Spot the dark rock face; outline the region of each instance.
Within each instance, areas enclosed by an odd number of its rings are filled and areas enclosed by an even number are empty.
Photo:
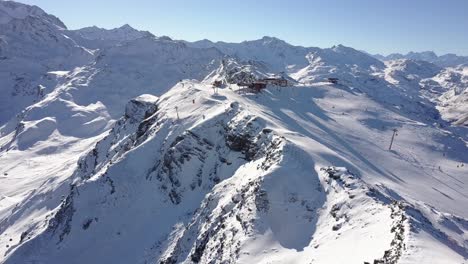
[[[397,264],[406,247],[404,242],[405,234],[405,222],[407,218],[404,211],[404,205],[400,202],[393,202],[390,206],[392,212],[391,216],[394,221],[392,226],[391,231],[394,235],[394,236],[391,242],[390,249],[385,250],[383,257],[379,259],[374,260],[374,264]]]
[[[279,160],[281,152],[280,144],[283,139],[274,135],[274,133],[262,133],[262,127],[257,117],[246,115],[238,111],[238,106],[234,105],[227,114],[230,119],[222,119],[204,126],[195,130],[188,130],[177,136],[170,142],[167,150],[162,153],[162,159],[156,162],[148,174],[149,178],[156,177],[161,183],[161,188],[169,197],[171,202],[175,204],[181,203],[184,192],[193,191],[198,188],[211,188],[223,180],[218,173],[219,168],[224,165],[231,165],[232,161],[226,160],[226,156],[233,152],[239,152],[244,155],[243,159],[248,162],[258,159],[266,158],[259,169],[267,170],[271,164]],[[216,134],[222,136],[218,139],[213,141],[205,137],[204,134]],[[196,168],[191,170],[187,179],[187,167]],[[185,175],[182,181],[181,174]]]
[[[157,98],[152,96],[150,97],[148,96],[149,98],[142,97],[138,97],[130,100],[126,105],[124,117],[131,120],[132,121],[136,122],[140,122],[145,119],[154,114],[157,110],[157,106],[155,103],[157,99]]]
[[[207,167],[212,166],[208,170],[214,172],[208,177],[213,183],[216,177],[214,171],[219,164],[222,153],[213,148],[215,146],[206,139],[199,136],[191,131],[186,131],[181,135],[176,137],[164,154],[160,163],[159,162],[149,175],[155,174],[157,179],[161,182],[162,189],[167,192],[172,203],[177,204],[181,202],[183,192],[188,189],[194,190],[196,188],[201,186],[204,180],[203,171],[206,171]],[[192,178],[190,185],[185,187],[179,178],[183,172],[184,166],[189,163],[197,168],[191,176]],[[219,157],[214,164],[206,164],[206,160],[213,154]]]
[[[256,153],[254,151],[255,144],[252,143],[253,139],[248,134],[244,135],[228,134],[226,137],[226,143],[232,150],[242,152],[245,154],[245,158],[248,160],[252,160],[253,156],[255,156]]]
[[[258,211],[263,212],[267,212],[269,209],[269,204],[268,195],[266,191],[262,189],[257,188],[256,192],[255,193],[255,204]]]
[[[328,167],[326,168],[321,168],[321,170],[326,172],[330,178],[335,180],[339,180],[341,175],[341,172],[339,171],[334,167]]]
[[[127,105],[124,116],[117,121],[106,137],[99,141],[92,150],[78,161],[78,168],[74,177],[88,179],[100,169],[112,162],[112,159],[122,155],[133,147],[144,141],[144,136],[147,131],[154,123],[158,118],[157,112],[158,108],[156,102],[157,98],[153,96],[143,96],[132,99]],[[113,151],[110,151],[111,147],[114,147]],[[111,188],[115,191],[114,187]],[[118,144],[118,146],[113,145]]]
[[[66,235],[70,234],[71,228],[71,224],[75,210],[73,206],[73,201],[76,194],[76,187],[72,184],[70,193],[62,203],[59,209],[52,219],[48,222],[47,232],[53,235],[59,230],[59,242],[63,241]]]
[[[267,191],[261,188],[262,184],[261,178],[247,182],[244,186],[239,186],[238,192],[232,195],[227,205],[219,205],[220,197],[211,195],[205,198],[201,207],[193,216],[191,221],[184,230],[182,236],[176,241],[169,251],[164,253],[160,263],[178,263],[187,259],[195,263],[206,263],[210,260],[217,260],[212,263],[234,263],[239,256],[242,237],[249,235],[253,232],[255,224],[255,217],[254,210],[263,214],[269,211],[270,206]],[[163,162],[159,175],[161,182],[168,182],[172,187],[171,193],[176,193],[182,196],[186,191],[180,181],[172,180],[180,177],[179,172],[184,165],[192,159],[197,161],[204,160],[211,155],[217,156],[214,169],[221,163],[230,164],[224,160],[227,153],[238,152],[243,155],[244,162],[262,161],[257,170],[260,175],[281,158],[283,138],[277,136],[272,132],[264,133],[260,122],[256,117],[234,113],[228,124],[218,123],[217,131],[224,140],[207,143],[207,139],[194,131],[187,131],[180,136],[176,137],[170,145],[172,150],[167,152],[169,156],[165,166]],[[196,173],[195,180],[206,181],[203,173]],[[219,213],[212,214],[217,206],[221,207]],[[183,202],[183,197],[178,200],[170,199],[176,203]],[[214,177],[211,185],[219,184]],[[195,187],[199,188],[198,181]],[[201,171],[207,171],[203,167]]]

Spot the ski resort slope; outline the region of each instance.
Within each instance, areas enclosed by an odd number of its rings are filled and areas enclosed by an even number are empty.
[[[20,212],[15,211],[1,223],[0,249],[6,263],[300,263],[373,263],[376,259],[382,263],[465,263],[467,258],[468,195],[467,190],[468,161],[466,142],[455,134],[424,122],[400,109],[379,103],[362,93],[340,85],[334,86],[324,83],[292,87],[271,87],[257,94],[242,90],[235,85],[214,91],[212,85],[192,80],[183,80],[159,98],[144,97],[130,102],[124,115],[102,139],[66,173],[70,179],[59,185],[50,184],[55,190],[45,191],[42,187],[22,201]],[[56,197],[59,191],[64,195],[60,206],[51,213],[43,208]],[[399,129],[391,151],[388,148],[394,127]],[[74,154],[63,153],[63,161]],[[24,167],[27,172],[34,171],[33,167]]]

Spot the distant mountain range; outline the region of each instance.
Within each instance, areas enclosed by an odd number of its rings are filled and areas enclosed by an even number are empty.
[[[405,55],[399,53],[395,53],[385,56],[379,54],[373,55],[375,57],[381,60],[385,61],[399,59],[405,59],[420,60],[430,62],[442,67],[452,67],[460,65],[468,65],[468,56],[459,56],[455,54],[447,54],[439,56],[432,51],[426,51],[424,52],[410,52]]]

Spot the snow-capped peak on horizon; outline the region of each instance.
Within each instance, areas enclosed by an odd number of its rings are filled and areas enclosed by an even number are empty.
[[[75,33],[86,39],[93,40],[106,40],[121,41],[125,41],[132,40],[137,38],[151,36],[155,37],[153,34],[147,31],[141,31],[136,29],[127,24],[122,25],[122,26],[110,29],[101,28],[96,26],[87,27],[69,31]]]
[[[34,17],[45,20],[49,23],[54,25],[61,29],[66,29],[65,24],[58,18],[52,15],[47,13],[39,7],[34,5],[29,5],[13,1],[0,1],[0,24],[4,24],[8,23],[12,20],[19,19],[21,20],[26,19],[29,17]]]
[[[308,54],[308,60],[311,62],[324,62],[330,65],[354,65],[362,68],[363,69],[370,69],[372,66],[380,68],[384,68],[384,64],[382,62],[363,52],[350,47],[345,46],[341,44],[340,44],[330,47],[332,48],[318,49],[314,50]]]
[[[430,62],[438,65],[442,67],[454,67],[460,65],[464,65],[462,64],[468,65],[468,56],[461,56],[453,53],[449,53],[441,55],[437,55],[434,51],[429,51],[415,52],[411,51],[405,54],[397,53],[393,53],[386,55],[376,54],[372,56],[383,61],[402,59],[406,59],[419,60]]]
[[[135,30],[135,28],[131,26],[127,23],[123,25],[119,28],[124,29],[131,30]]]
[[[347,50],[351,52],[359,52],[376,58],[382,61],[401,59],[406,58],[406,59],[419,60],[430,62],[442,67],[454,67],[460,65],[468,65],[468,56],[460,56],[453,53],[449,53],[438,56],[434,51],[413,52],[409,52],[405,54],[397,53],[393,53],[388,55],[372,54],[367,52],[367,51],[355,49],[341,44],[337,44],[327,48],[320,48],[321,49],[332,49],[338,52],[343,52]],[[291,44],[286,41],[276,37],[268,36],[264,36],[260,38],[252,40],[248,40],[237,42],[213,41],[209,39],[205,39],[194,41],[182,41],[193,47],[203,48],[216,47],[225,51],[230,49],[232,54],[232,47],[238,45],[260,45],[274,47],[274,46],[279,47],[281,46],[290,48],[305,49],[310,49],[315,50],[319,48],[310,46],[306,47],[298,45]],[[231,49],[226,48],[231,46]]]
[[[204,39],[193,41],[183,41],[188,43],[193,46],[200,47],[210,47],[224,45],[255,45],[255,44],[268,46],[269,45],[276,45],[295,46],[283,40],[276,37],[268,36],[264,36],[262,37],[257,39],[240,41],[238,42],[228,42],[220,40],[216,41],[213,41],[209,39]]]
[[[86,27],[75,29],[73,29],[73,31],[77,31],[94,30],[110,31],[112,30],[133,31],[141,31],[136,29],[127,23],[117,27],[112,28],[108,28],[100,27],[96,25]]]
[[[265,45],[269,45],[273,44],[278,45],[284,45],[295,46],[282,39],[276,37],[270,36],[264,36],[259,40],[263,41],[264,46]],[[254,40],[250,42],[254,42],[257,40]]]
[[[148,31],[144,31],[138,30],[127,24],[122,25],[122,26],[110,29],[103,28],[96,26],[92,26],[68,31],[68,35],[77,41],[81,45],[93,49],[99,49],[106,48],[123,43],[128,41],[132,41],[141,38],[155,38],[155,35],[154,35]]]

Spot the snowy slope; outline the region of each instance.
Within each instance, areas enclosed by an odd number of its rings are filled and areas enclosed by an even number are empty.
[[[343,45],[339,45],[326,49],[318,49],[307,54],[307,58],[309,62],[307,66],[290,75],[298,81],[306,84],[324,80],[329,77],[339,77],[345,82],[353,82],[356,78],[365,79],[360,76],[363,75],[369,75],[376,71],[384,69],[385,65],[380,61],[364,53]]]
[[[456,68],[447,68],[438,73],[438,74],[424,83],[423,88],[431,91],[435,91],[435,100],[438,104],[438,108],[444,118],[452,122],[457,125],[468,125],[468,67],[460,66]]]
[[[325,49],[294,46],[273,37],[239,43],[176,41],[126,26],[110,30],[93,27],[69,31],[60,20],[36,7],[0,0],[0,74],[6,80],[0,87],[9,96],[1,97],[0,116],[0,263],[465,263],[468,257],[468,193],[466,188],[468,171],[467,67],[446,67],[433,61],[435,54],[425,53],[410,58],[396,57],[383,62],[363,52],[340,45]],[[250,82],[273,75],[286,77],[294,87],[270,86],[258,94],[237,86],[238,82]],[[398,129],[392,149],[388,150],[394,129]],[[211,85],[216,79],[224,83],[219,90]],[[326,82],[328,77],[339,78],[337,85]]]
[[[467,79],[467,72],[466,67],[462,66],[454,68],[442,68],[426,61],[417,61],[405,59],[399,60],[387,61],[385,70],[384,79],[394,87],[403,91],[404,95],[408,96],[412,99],[417,98],[419,103],[424,103],[427,105],[433,105],[439,112],[442,119],[457,125],[467,125],[467,103],[466,90],[468,86]]]
[[[132,98],[144,93],[149,93],[158,95],[163,93],[182,79],[202,79],[209,73],[219,66],[224,55],[215,49],[196,49],[188,47],[182,43],[163,38],[146,37],[131,41],[100,51],[97,55],[96,63],[87,66],[90,72],[76,77],[76,79],[89,79],[87,86],[89,90],[80,89],[76,98],[86,104],[93,102],[100,101],[109,108],[114,119],[121,115],[124,104]]]
[[[70,70],[77,66],[90,62],[94,56],[87,50],[77,45],[74,41],[64,34],[66,27],[60,20],[36,7],[9,1],[0,1],[0,77],[1,81],[0,86],[0,125],[6,122],[25,107],[41,99],[43,95],[51,91],[57,82],[54,74],[48,74],[49,71]]]
[[[55,263],[109,262],[128,263],[234,262],[241,263],[302,263],[312,261],[319,263],[360,263],[381,260],[385,263],[426,263],[462,263],[468,255],[465,235],[468,216],[464,205],[468,199],[465,190],[467,167],[456,166],[467,161],[465,143],[447,132],[387,109],[364,94],[322,85],[269,89],[260,94],[239,94],[229,89],[222,89],[215,95],[209,85],[187,81],[177,85],[158,99],[146,96],[130,103],[125,114],[102,140],[80,160],[73,173],[71,189],[52,215],[41,209],[49,198],[39,193],[30,195],[24,203],[34,205],[5,218],[1,244],[9,244],[5,263],[21,263],[28,261]],[[392,151],[387,150],[392,128],[398,128],[399,132]],[[27,225],[18,220],[21,216],[48,219]]]
[[[39,141],[47,139],[47,135],[41,132],[39,137],[28,137],[28,143],[24,146],[17,140],[22,138],[22,134],[27,133],[30,124],[34,129],[37,124],[46,120],[49,125],[45,128],[50,134],[57,128],[61,135],[79,137],[95,136],[105,131],[111,121],[121,116],[125,104],[132,98],[145,93],[162,94],[183,78],[203,79],[206,75],[218,67],[223,56],[220,52],[214,49],[195,49],[187,47],[182,43],[167,40],[149,37],[139,39],[106,49],[98,53],[95,62],[82,67],[78,67],[62,76],[62,82],[41,100],[25,109],[22,113],[0,128],[4,137],[3,142],[10,142],[1,149],[27,149]],[[72,127],[74,123],[78,128]]]
[[[33,6],[22,4],[12,1],[3,1],[0,7],[0,11],[1,17],[0,24],[7,24],[13,20],[20,19],[18,20],[28,19],[28,17],[37,17],[45,21],[50,24],[53,24],[61,28],[66,28],[66,26],[56,17],[52,15],[48,14],[38,7],[37,6]]]
[[[56,177],[58,186],[65,184],[70,175],[69,171],[77,161],[78,157],[100,138],[123,113],[126,103],[131,99],[144,93],[162,94],[184,77],[203,79],[207,74],[218,67],[222,57],[218,50],[210,49],[205,50],[188,48],[184,44],[171,41],[151,38],[143,38],[99,52],[95,63],[83,67],[79,67],[64,75],[61,83],[41,100],[28,107],[21,113],[0,128],[0,164],[8,164],[2,167],[13,175],[18,173],[22,175],[32,167],[24,160],[35,160],[31,163],[38,165],[31,179],[20,177],[7,177],[0,179],[2,186],[15,186],[15,190],[8,188],[2,191],[5,198],[1,203],[5,203],[8,209],[12,201],[24,199],[29,191],[51,181],[51,171],[61,171]],[[42,163],[45,157],[57,160],[67,159],[68,162]]]
[[[455,71],[440,66],[451,65],[456,63],[441,63],[435,58],[444,58],[448,60],[451,55],[447,55],[439,57],[432,52],[418,53],[410,53],[406,56],[392,55],[385,59],[385,64],[364,52],[358,51],[342,45],[338,45],[328,49],[306,48],[290,45],[283,41],[268,36],[258,40],[238,43],[212,42],[208,40],[203,40],[191,43],[187,42],[189,46],[200,48],[214,47],[238,59],[234,60],[253,69],[246,69],[251,73],[257,73],[250,76],[257,76],[256,78],[273,73],[287,72],[290,76],[299,82],[307,84],[323,81],[330,77],[339,78],[341,83],[366,92],[377,100],[399,107],[403,105],[410,107],[412,112],[425,113],[430,116],[439,116],[446,121],[462,126],[466,120],[464,115],[466,102],[462,91],[466,86],[463,82],[463,78],[453,78],[450,85],[446,85],[439,76]],[[457,70],[457,76],[464,70]],[[400,102],[403,98],[407,102]],[[458,68],[463,69],[463,65]],[[426,92],[429,88],[430,92]]]

